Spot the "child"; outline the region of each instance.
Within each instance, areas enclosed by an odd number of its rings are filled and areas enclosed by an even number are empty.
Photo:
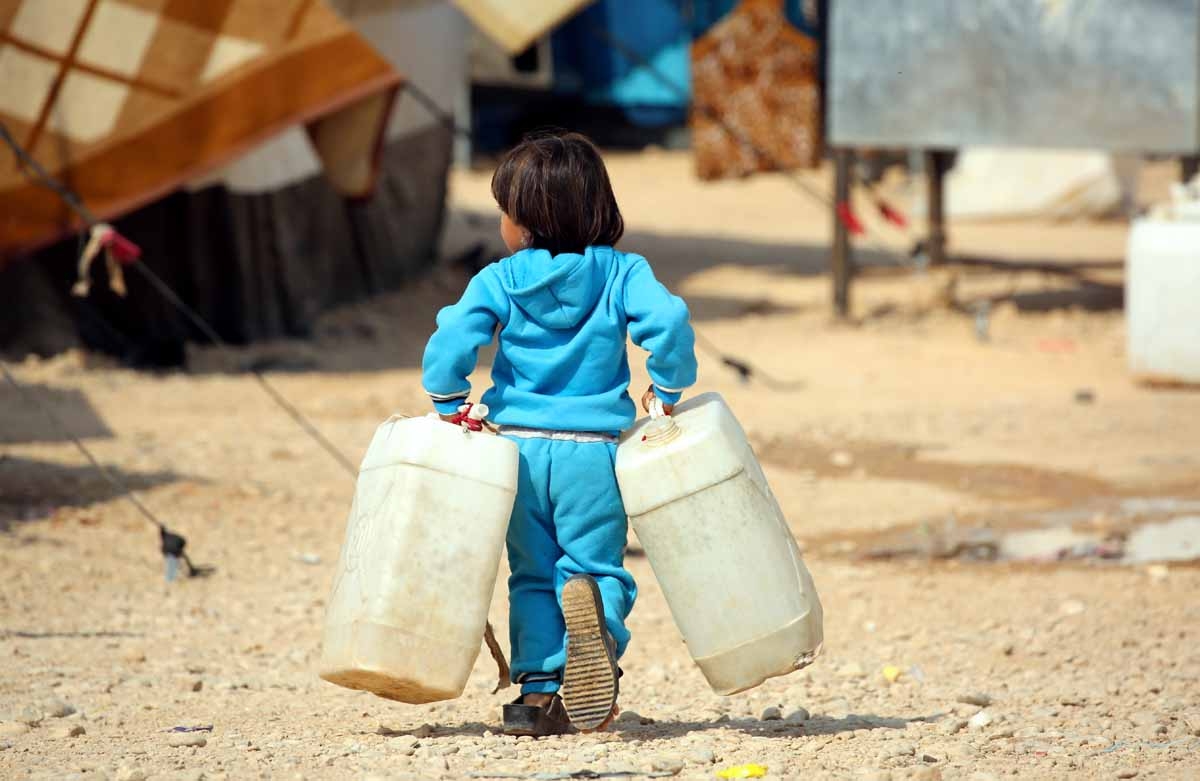
[[[423,359],[423,384],[441,415],[448,420],[468,397],[479,348],[498,338],[491,388],[483,397],[493,421],[520,448],[518,493],[507,536],[510,569],[510,629],[513,681],[521,685],[522,697],[504,708],[504,729],[510,734],[537,736],[604,729],[617,713],[618,662],[630,638],[625,622],[636,598],[636,585],[623,563],[628,527],[614,471],[617,437],[635,421],[636,408],[626,389],[630,380],[625,337],[649,352],[647,367],[653,383],[641,400],[646,409],[656,396],[668,412],[697,377],[693,334],[686,305],[657,281],[644,258],[613,249],[625,229],[604,164],[595,146],[583,135],[568,133],[530,136],[506,155],[492,177],[492,191],[501,211],[500,234],[512,256],[488,266],[471,280],[460,302],[441,311]]]

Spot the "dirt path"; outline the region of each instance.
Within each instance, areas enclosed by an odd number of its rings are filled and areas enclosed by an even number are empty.
[[[1122,567],[1100,562],[1043,566],[900,560],[864,563],[830,542],[963,516],[998,523],[1028,509],[1088,507],[1111,498],[1196,496],[1200,485],[1200,393],[1141,389],[1125,373],[1120,309],[1063,307],[1089,298],[1079,285],[1039,274],[963,273],[956,296],[998,298],[983,342],[971,317],[930,306],[945,278],[876,272],[856,287],[857,327],[830,323],[827,279],[813,275],[828,222],[770,177],[703,188],[674,176],[687,168],[676,155],[615,158],[612,172],[630,222],[629,249],[642,250],[691,304],[706,340],[772,375],[743,382],[710,353],[702,355],[702,386],[724,393],[758,445],[769,477],[808,556],[826,610],[826,652],[811,669],[730,699],[712,695],[689,660],[644,557],[630,560],[641,587],[622,698],[626,713],[611,734],[530,742],[495,735],[502,695],[489,694],[494,671],[483,653],[463,699],[416,708],[337,689],[314,678],[320,623],[353,484],[242,376],[211,373],[139,375],[71,357],[20,365],[21,380],[54,391],[59,410],[98,436],[88,441],[188,540],[195,561],[217,567],[213,577],[165,586],[153,532],[101,483],[67,442],[26,442],[37,413],[0,391],[0,672],[0,778],[461,778],[480,773],[629,772],[712,779],[719,768],[750,762],[767,765],[772,778],[981,779],[1006,777],[1191,778],[1200,774],[1200,571],[1189,567]],[[413,290],[326,318],[316,342],[256,348],[254,356],[313,368],[272,377],[354,459],[379,421],[394,411],[424,411],[416,366],[436,308],[461,289],[462,278],[448,273]],[[971,252],[1007,247],[1024,256],[1120,258],[1122,226],[1025,225],[968,228],[954,235]],[[484,175],[460,174],[448,251],[493,234]],[[505,625],[504,593],[498,592],[491,618]],[[202,725],[212,732],[171,734],[172,727]],[[880,671],[887,664],[904,672],[890,685]],[[198,353],[196,366],[217,366],[218,358]]]

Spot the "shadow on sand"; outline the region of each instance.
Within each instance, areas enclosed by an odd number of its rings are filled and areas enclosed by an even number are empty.
[[[719,730],[735,730],[754,737],[795,738],[809,736],[828,736],[860,730],[905,730],[909,724],[935,722],[946,715],[944,712],[909,718],[880,716],[871,714],[852,714],[842,718],[815,716],[804,722],[764,721],[749,718],[737,719],[724,718],[712,721],[665,721],[643,724],[634,720],[618,721],[608,734],[619,736],[622,741],[636,740],[642,742],[673,740],[694,733]],[[435,725],[431,734],[426,727],[395,731],[389,734],[393,736],[418,736],[425,740],[470,736],[479,737],[499,731],[499,725],[468,722],[456,725]]]

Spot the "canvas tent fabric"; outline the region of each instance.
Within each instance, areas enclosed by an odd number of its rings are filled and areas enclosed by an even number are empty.
[[[538,39],[593,2],[595,0],[453,0],[454,4],[486,35],[512,55],[519,54],[528,48]]]
[[[694,102],[692,111],[693,149],[698,177],[705,179],[742,176],[777,168],[811,168],[819,164],[822,150],[819,43],[796,29],[787,18],[782,0],[742,0],[739,6],[712,27],[693,44],[691,61],[694,86]]]
[[[103,220],[148,203],[294,123],[308,123],[319,155],[329,158],[335,181],[351,194],[366,194],[374,180],[374,157],[391,98],[402,80],[397,71],[324,3],[303,0],[67,0],[0,0],[0,118],[15,137],[51,174],[68,182]],[[54,194],[30,184],[8,155],[0,165],[0,256],[10,256],[53,241],[78,225]]]
[[[579,94],[588,104],[620,107],[631,122],[645,126],[658,126],[680,122],[685,118],[690,91],[689,50],[691,43],[684,9],[677,0],[600,0],[553,32],[552,41],[555,89],[561,92]]]
[[[323,310],[398,286],[427,269],[435,259],[444,211],[447,172],[451,163],[453,138],[440,119],[402,90],[390,109],[379,148],[376,184],[369,198],[351,198],[331,181],[328,157],[323,157],[313,134],[303,123],[287,126],[231,161],[200,176],[192,176],[177,190],[115,221],[115,226],[145,249],[145,261],[230,343],[309,335]],[[136,364],[169,365],[182,362],[185,341],[204,341],[191,325],[149,291],[137,274],[129,276],[129,298],[115,299],[98,277],[89,301],[73,301],[67,294],[78,246],[68,239],[5,271],[12,282],[8,291],[0,280],[0,309],[8,298],[41,322],[57,324],[52,334],[8,333],[0,321],[0,344],[18,352],[27,345],[44,354],[65,347],[63,317],[72,319],[85,346],[115,353]],[[326,7],[341,17],[339,24],[375,51],[391,70],[413,79],[446,116],[453,114],[466,87],[466,21],[449,3],[415,0],[330,0]],[[58,316],[47,315],[46,289],[57,291]],[[37,295],[19,295],[19,288]]]

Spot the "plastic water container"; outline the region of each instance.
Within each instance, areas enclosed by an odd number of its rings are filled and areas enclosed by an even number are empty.
[[[1126,279],[1127,347],[1130,370],[1139,380],[1170,384],[1200,384],[1200,215],[1194,206],[1191,212],[1181,207],[1192,206],[1192,201],[1177,205],[1174,214],[1135,220],[1128,241]]]
[[[416,704],[456,698],[463,692],[482,642],[517,484],[518,452],[513,442],[485,433],[475,433],[432,417],[387,420],[377,431],[363,460],[326,615],[320,678],[343,687],[369,691],[381,697]]]
[[[677,406],[672,416],[643,420],[623,437],[616,459],[616,470],[626,510],[692,656],[716,693],[733,694],[809,665],[816,657],[823,643],[823,614],[814,584],[801,559],[800,552],[740,425],[718,393],[706,393]]]

